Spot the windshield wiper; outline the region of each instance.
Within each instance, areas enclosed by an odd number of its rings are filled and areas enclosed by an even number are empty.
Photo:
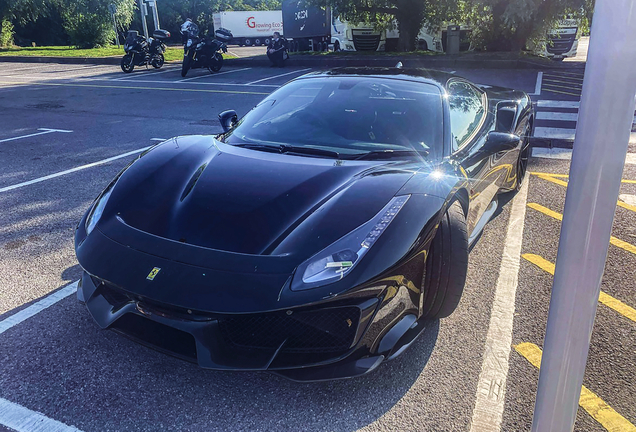
[[[237,147],[245,148],[283,154],[287,153],[291,153],[311,155],[327,157],[336,159],[340,158],[340,153],[333,151],[320,149],[309,147],[285,145],[286,144],[277,145],[253,143],[243,143],[233,145]]]
[[[281,146],[277,145],[273,145],[253,143],[245,143],[241,144],[233,144],[234,147],[246,148],[256,150],[266,151],[276,153],[281,153]]]
[[[329,150],[319,149],[311,147],[296,146],[284,145],[280,145],[280,153],[293,153],[310,155],[321,156],[338,159],[340,158],[340,154],[337,152]]]
[[[360,155],[354,158],[356,160],[379,159],[384,159],[398,157],[411,156],[415,155],[424,157],[428,156],[430,152],[426,150],[417,151],[415,150],[380,150],[376,151],[371,151]]]

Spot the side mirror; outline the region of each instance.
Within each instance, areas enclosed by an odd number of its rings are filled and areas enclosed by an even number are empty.
[[[238,117],[236,111],[232,110],[227,110],[220,113],[218,117],[221,125],[224,131],[227,132],[238,123]]]
[[[491,155],[498,153],[515,149],[519,145],[521,138],[518,136],[510,133],[491,131],[488,134],[482,150],[486,154]]]

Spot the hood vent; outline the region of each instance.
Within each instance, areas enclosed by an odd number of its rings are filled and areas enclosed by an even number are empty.
[[[187,184],[180,198],[180,201],[183,202],[184,200],[190,193],[192,191],[198,180],[207,166],[207,162],[206,164],[201,165],[193,175]]]

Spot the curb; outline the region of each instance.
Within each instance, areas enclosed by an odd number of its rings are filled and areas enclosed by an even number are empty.
[[[362,58],[358,56],[316,56],[291,53],[289,62],[289,66],[330,68],[351,66],[356,67],[370,66],[383,67],[393,67],[400,61],[407,67],[440,68],[498,69],[577,69],[585,67],[585,63],[574,62],[568,63],[548,63],[526,59],[472,59],[450,56],[429,56],[413,58],[409,56],[374,57]],[[45,63],[74,64],[87,64],[120,65],[121,57],[86,58],[74,57],[41,57],[19,56],[0,56],[0,62]],[[250,57],[225,59],[227,65],[260,67],[269,66],[270,62],[265,55]]]

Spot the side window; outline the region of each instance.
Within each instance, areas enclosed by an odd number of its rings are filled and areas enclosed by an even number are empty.
[[[459,81],[453,81],[448,86],[450,112],[451,132],[458,148],[463,146],[471,135],[475,132],[481,122],[485,112],[481,96],[470,84]]]

